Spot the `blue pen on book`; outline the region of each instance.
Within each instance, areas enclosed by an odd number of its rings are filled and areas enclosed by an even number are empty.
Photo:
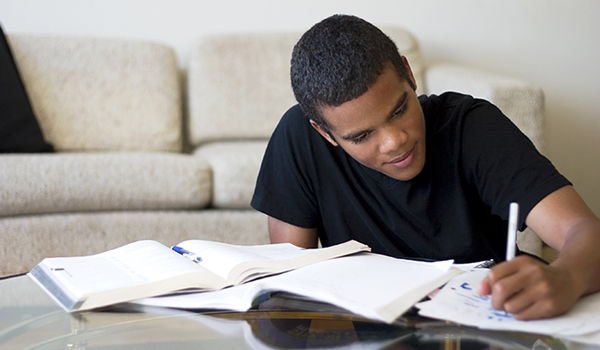
[[[178,246],[173,246],[171,249],[176,252],[193,261],[197,263],[202,261],[201,257],[192,252]]]

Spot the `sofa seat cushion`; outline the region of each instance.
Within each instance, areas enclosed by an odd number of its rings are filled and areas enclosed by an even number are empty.
[[[219,142],[207,144],[197,148],[194,154],[197,158],[207,161],[210,165],[213,172],[213,183],[212,206],[216,208],[246,209],[251,208],[250,203],[255,187],[258,174],[268,141],[241,141]]]
[[[0,160],[0,216],[69,212],[152,209],[188,209],[205,207],[210,201],[211,178],[208,164],[197,158],[188,155],[164,153],[106,153],[66,154],[57,154],[3,155]]]
[[[101,38],[48,36],[16,34],[8,36],[12,51],[34,111],[46,139],[59,151],[178,151],[182,150],[181,100],[178,64],[173,49],[164,45],[140,41]]]

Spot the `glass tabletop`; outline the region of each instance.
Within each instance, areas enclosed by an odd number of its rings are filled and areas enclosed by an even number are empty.
[[[271,295],[250,311],[243,313],[213,311],[193,312],[182,310],[125,305],[100,311],[70,314],[65,312],[27,276],[18,276],[0,280],[0,349],[193,349],[401,349],[533,349],[537,350],[554,349],[600,349],[589,345],[565,342],[552,337],[523,333],[487,331],[422,318],[410,312],[392,324],[374,322],[348,313],[331,305],[317,303],[283,294]]]

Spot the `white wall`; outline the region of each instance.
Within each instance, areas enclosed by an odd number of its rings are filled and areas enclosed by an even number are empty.
[[[527,79],[541,86],[546,94],[546,154],[571,181],[596,214],[600,216],[600,98],[596,96],[600,91],[600,21],[600,0],[387,0],[341,0],[337,1],[317,0],[218,0],[214,1],[182,0],[0,0],[0,20],[6,33],[40,33],[150,39],[171,45],[177,50],[181,64],[185,67],[188,50],[195,38],[207,33],[244,31],[305,30],[321,19],[335,13],[356,14],[376,24],[401,25],[412,31],[421,43],[426,62],[447,61],[471,65]]]

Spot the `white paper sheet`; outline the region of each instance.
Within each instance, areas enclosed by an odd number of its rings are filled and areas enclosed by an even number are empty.
[[[600,293],[587,296],[581,299],[567,314],[550,319],[527,321],[516,320],[511,314],[496,310],[491,305],[491,300],[489,296],[481,296],[477,290],[477,286],[487,273],[488,269],[474,269],[455,277],[446,284],[433,300],[416,304],[420,315],[433,318],[447,320],[466,325],[475,326],[483,329],[506,330],[553,335],[564,337],[572,337],[600,332]],[[583,342],[585,337],[581,337]],[[587,337],[593,339],[596,337]]]

